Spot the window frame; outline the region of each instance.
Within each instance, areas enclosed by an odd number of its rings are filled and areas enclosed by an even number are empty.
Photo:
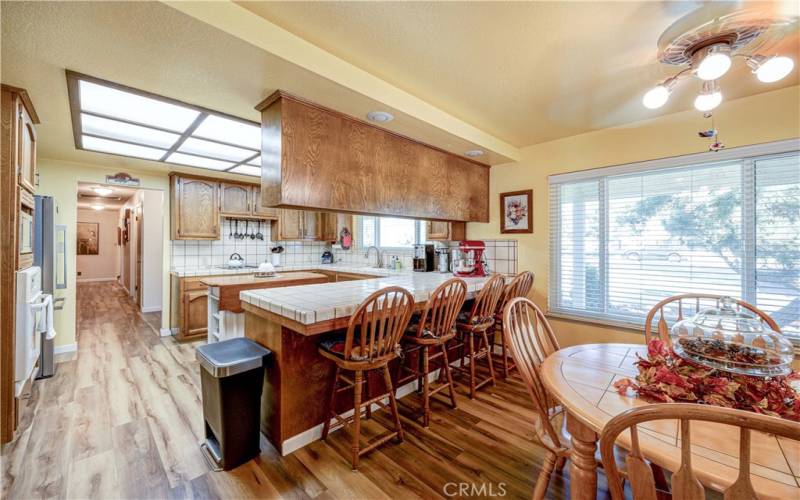
[[[379,220],[382,218],[399,218],[401,217],[381,216],[358,216],[357,226],[359,238],[357,238],[361,249],[365,249],[371,246],[374,246],[382,251],[406,251],[413,250],[413,245],[426,243],[426,240],[423,236],[426,221],[417,219],[406,219],[414,222],[414,227],[415,241],[412,245],[407,247],[401,246],[380,246],[380,224]],[[365,219],[371,219],[375,221],[375,245],[366,245],[364,241],[363,230],[363,224]]]
[[[609,250],[607,241],[609,226],[608,193],[608,179],[629,174],[633,175],[664,170],[691,169],[723,162],[740,161],[742,172],[742,228],[743,250],[741,283],[742,299],[750,303],[756,304],[757,267],[756,262],[756,171],[755,162],[800,153],[800,138],[755,145],[733,148],[717,152],[706,152],[553,175],[548,177],[550,236],[549,261],[548,316],[557,318],[636,330],[641,333],[645,318],[635,321],[591,311],[577,312],[571,309],[558,307],[561,290],[561,213],[560,186],[577,182],[598,181],[598,203],[601,208],[600,218],[599,257],[598,272],[602,293],[603,311],[608,301],[608,263]],[[800,350],[800,338],[793,334],[791,339]]]

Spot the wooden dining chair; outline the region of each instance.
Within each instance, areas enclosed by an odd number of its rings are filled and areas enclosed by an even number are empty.
[[[609,420],[603,429],[600,438],[600,451],[611,494],[613,500],[624,500],[622,480],[625,476],[630,483],[633,499],[654,500],[657,494],[653,475],[641,452],[637,425],[656,420],[679,420],[680,444],[681,448],[680,465],[673,473],[671,480],[672,497],[676,500],[701,500],[706,498],[704,488],[692,467],[691,438],[691,421],[702,421],[729,425],[739,428],[739,441],[738,478],[723,492],[726,500],[748,500],[758,498],[750,477],[750,437],[753,430],[800,442],[800,424],[787,420],[735,409],[688,403],[672,403],[643,406],[626,411]],[[629,452],[625,459],[626,469],[624,473],[619,470],[613,449],[619,435],[629,428],[630,432]]]
[[[524,271],[513,278],[513,280],[506,287],[495,313],[495,323],[491,335],[491,342],[493,350],[497,343],[498,339],[500,344],[502,373],[504,379],[508,378],[509,372],[515,368],[516,366],[503,336],[503,314],[505,306],[511,299],[519,297],[528,297],[534,282],[534,274],[529,271]]]
[[[664,309],[675,309],[674,316],[676,322],[693,315],[705,308],[714,307],[720,307],[722,295],[706,294],[681,294],[666,298],[655,305],[648,313],[645,323],[645,340],[648,344],[652,337],[651,330],[654,320],[658,316],[656,331],[660,339],[669,342],[669,327]],[[742,300],[734,299],[738,311],[744,309],[753,313],[775,331],[781,332],[780,328],[770,316],[760,309]]]
[[[360,456],[396,437],[402,442],[403,434],[392,382],[387,364],[400,355],[400,340],[407,327],[414,308],[414,298],[408,291],[400,287],[392,286],[374,292],[362,302],[350,318],[344,338],[328,339],[320,343],[319,353],[334,362],[336,366],[322,432],[322,440],[326,439],[330,429],[331,418],[335,419],[341,427],[352,423],[352,469],[357,470]],[[382,400],[388,397],[395,430],[361,448],[360,439],[360,422],[363,407],[368,419],[371,415],[371,408],[374,403],[382,409],[387,409]],[[381,394],[372,396],[367,392],[367,401],[362,400],[365,378],[371,371],[382,371],[385,389]],[[336,399],[339,394],[350,389],[354,390],[353,416],[348,419],[341,417],[336,409]],[[353,373],[352,378],[344,373]]]
[[[541,380],[540,367],[545,358],[559,349],[559,345],[551,326],[540,309],[531,301],[524,297],[518,297],[510,300],[505,306],[503,313],[503,337],[515,361],[519,373],[527,388],[535,409],[534,431],[547,452],[543,465],[533,491],[533,500],[544,499],[553,470],[562,467],[571,454],[570,444],[557,420],[563,417],[563,410],[549,394]]]
[[[455,345],[461,352],[459,366],[453,368],[459,373],[468,375],[470,399],[474,399],[478,389],[488,384],[495,385],[495,377],[490,344],[488,338],[488,333],[495,323],[494,313],[505,288],[505,281],[502,275],[494,274],[484,285],[478,293],[469,309],[460,313],[456,320],[456,327],[459,337]],[[487,360],[489,375],[481,381],[477,381],[477,362],[482,359]],[[464,367],[464,360],[469,360],[469,367]]]
[[[422,392],[423,408],[423,427],[429,427],[430,415],[430,399],[440,392],[447,390],[451,408],[457,407],[453,382],[447,351],[447,344],[455,335],[455,324],[456,318],[466,299],[467,285],[462,279],[452,278],[439,285],[431,294],[417,322],[413,321],[406,331],[402,339],[405,353],[401,370],[409,373],[406,378],[398,377],[398,386],[409,380],[417,379],[419,388]],[[431,362],[438,361],[439,372],[438,387],[431,389],[429,375],[433,370]]]

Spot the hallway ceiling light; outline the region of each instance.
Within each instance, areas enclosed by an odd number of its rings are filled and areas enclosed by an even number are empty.
[[[218,171],[224,171],[260,177],[261,123],[235,117],[212,110],[67,70],[66,73],[76,148],[85,150],[190,166]]]
[[[680,18],[663,32],[658,43],[660,62],[683,67],[679,72],[645,93],[642,99],[643,106],[650,109],[660,108],[666,103],[678,81],[692,75],[702,82],[702,90],[693,102],[696,109],[707,112],[717,107],[724,99],[717,80],[727,74],[735,57],[744,57],[758,80],[765,83],[776,82],[788,76],[794,68],[794,62],[790,57],[776,55],[768,58],[758,53],[765,50],[767,44],[777,44],[784,35],[795,31],[799,16],[786,14],[754,4],[743,6],[730,2],[710,2]]]
[[[110,188],[104,187],[92,187],[93,191],[99,195],[104,197],[109,195],[114,191]]]
[[[476,150],[469,150],[464,153],[465,156],[473,158],[476,157],[482,156],[484,153],[484,151],[479,149],[474,149]]]
[[[91,208],[97,211],[99,211],[104,210],[105,206],[100,204],[95,204],[91,205]]]

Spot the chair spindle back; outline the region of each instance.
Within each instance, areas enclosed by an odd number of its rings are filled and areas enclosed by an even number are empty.
[[[396,356],[400,339],[407,327],[414,309],[414,297],[402,287],[392,286],[384,288],[373,293],[363,301],[350,318],[345,340],[344,355],[345,359],[352,360],[373,362]],[[356,328],[359,334],[356,339]]]
[[[456,318],[466,299],[467,291],[467,285],[462,279],[453,278],[441,284],[432,292],[420,317],[420,321],[416,333],[416,337],[421,337],[427,332],[436,337],[442,337],[450,334],[454,326]]]

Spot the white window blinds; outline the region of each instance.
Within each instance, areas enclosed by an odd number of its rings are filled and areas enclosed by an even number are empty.
[[[731,157],[730,152],[722,161],[704,162],[675,159],[672,166],[630,168],[625,166],[551,177],[550,198],[551,232],[550,309],[552,313],[613,323],[641,325],[652,305],[669,296],[684,293],[707,293],[732,295],[751,302],[771,314],[786,333],[800,337],[800,158],[796,150],[768,156]]]

